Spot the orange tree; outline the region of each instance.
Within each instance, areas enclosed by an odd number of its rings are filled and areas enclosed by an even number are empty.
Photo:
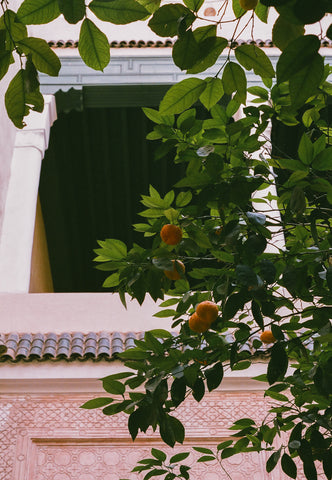
[[[160,6],[160,0],[93,0],[87,6],[83,0],[24,0],[16,13],[11,9],[8,0],[0,0],[3,14],[0,20],[0,78],[5,75],[15,55],[20,59],[20,69],[11,81],[4,98],[8,114],[17,127],[24,128],[24,118],[31,109],[41,111],[44,102],[39,90],[38,71],[58,75],[60,62],[44,40],[28,36],[26,25],[48,23],[62,14],[68,23],[81,23],[79,53],[88,66],[102,70],[110,60],[108,39],[93,21],[93,16],[118,25],[149,18],[149,26],[158,36],[174,37],[173,60],[178,67],[193,76],[214,65],[221,53],[227,51],[225,62],[215,76],[204,78],[190,76],[169,89],[157,110],[146,108],[145,113],[156,125],[147,140],[160,142],[158,157],[173,152],[174,162],[186,165],[185,174],[163,198],[151,185],[149,193],[142,196],[144,222],[134,225],[135,229],[151,239],[151,248],[145,249],[136,244],[128,250],[124,243],[115,239],[100,241],[96,260],[100,269],[111,272],[103,286],[118,291],[124,306],[126,292],[142,304],[147,293],[155,300],[163,299],[157,318],[172,317],[176,336],[162,329],[146,332],[143,340],[136,341],[136,347],[119,355],[130,371],[103,378],[104,389],[113,396],[90,400],[83,408],[102,407],[105,415],[127,412],[129,433],[134,440],[139,432],[158,428],[163,441],[171,446],[184,441],[186,429],[173,413],[190,393],[197,402],[222,383],[225,369],[239,370],[248,368],[257,355],[241,347],[249,342],[256,353],[267,339],[271,340],[266,373],[258,379],[266,383],[265,395],[278,402],[260,424],[249,418],[237,420],[232,427],[234,438],[218,445],[215,450],[198,448],[205,462],[217,458],[223,468],[223,459],[241,452],[271,451],[266,466],[268,473],[280,462],[283,470],[290,478],[297,478],[296,456],[302,463],[307,480],[316,480],[318,463],[327,480],[332,478],[331,404],[332,390],[332,281],[331,182],[332,148],[329,144],[328,99],[332,89],[327,80],[330,71],[319,52],[322,36],[332,37],[331,27],[317,35],[304,35],[304,25],[318,23],[332,9],[329,0],[261,0],[257,3],[233,1],[234,31],[231,40],[219,36],[217,27],[224,23],[228,0],[221,5],[218,21],[195,28],[204,0],[191,0]],[[272,39],[281,52],[275,70],[265,52],[255,44],[239,45],[236,41],[244,25],[252,31],[256,18],[266,22],[270,8],[280,13],[272,29]],[[145,479],[163,475],[166,480],[190,477],[190,468],[182,463],[187,453],[168,458],[161,450],[152,449],[152,458],[142,460],[134,470],[145,473]],[[269,142],[266,131],[271,121],[297,127],[300,140],[294,155]],[[252,70],[263,80],[259,86],[247,88],[245,70]],[[170,242],[162,233],[166,231],[177,233]],[[200,102],[206,111],[202,117],[196,106]],[[281,446],[274,448],[274,439],[281,436]],[[247,105],[247,91],[255,98]],[[243,105],[243,115],[233,117]],[[234,341],[225,341],[230,331]],[[284,239],[275,246],[276,237]],[[220,101],[227,94],[229,102]],[[276,193],[269,189],[276,184]]]

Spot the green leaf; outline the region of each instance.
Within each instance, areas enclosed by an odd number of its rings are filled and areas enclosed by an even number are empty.
[[[209,448],[199,447],[193,447],[193,450],[198,451],[196,452],[203,453],[208,455],[212,455],[213,454],[212,450],[208,449]],[[232,441],[231,442],[232,444]]]
[[[174,405],[176,407],[182,403],[184,401],[186,393],[186,382],[185,377],[181,377],[179,378],[175,378],[173,381],[171,388],[171,398]]]
[[[179,23],[183,20],[184,22],[184,27],[185,31],[194,21],[196,17],[190,10],[183,5],[175,3],[169,5],[165,5],[161,7],[156,11],[151,19],[148,24],[152,31],[158,35],[164,37],[172,37],[178,34]]]
[[[195,12],[198,12],[199,8],[200,9],[204,2],[204,0],[184,0],[184,4],[191,10]]]
[[[228,43],[227,39],[220,37],[214,37],[210,36],[202,41],[200,41],[199,45],[200,59],[192,67],[187,70],[187,73],[192,74],[196,74],[204,71],[215,64],[223,50],[227,47]],[[197,40],[195,34],[198,29],[194,31],[194,36]]]
[[[177,463],[182,461],[188,457],[190,453],[188,452],[183,452],[176,454],[169,459],[169,463],[172,464]]]
[[[99,30],[99,28],[90,20],[87,17],[82,23],[80,33],[78,48],[81,57],[86,64],[88,66],[96,70],[103,70],[108,64],[110,60],[110,48],[108,40],[105,34]]]
[[[332,147],[327,148],[317,155],[312,164],[312,166],[315,170],[324,171],[331,170],[332,168]]]
[[[108,377],[106,377],[102,379],[103,387],[105,391],[111,394],[117,394],[122,395],[125,391],[125,386],[123,383],[116,380],[113,380]]]
[[[246,103],[246,92],[247,82],[245,73],[242,67],[234,62],[228,62],[225,68],[223,73],[222,80],[224,87],[225,93],[230,95],[236,90],[238,98],[241,103]]]
[[[273,453],[269,458],[266,463],[266,471],[269,473],[275,468],[279,460],[281,452],[281,449],[279,449],[279,450]]]
[[[261,313],[261,310],[258,303],[254,300],[252,300],[252,302],[251,307],[253,316],[258,326],[263,330],[264,328],[264,321],[263,317]]]
[[[168,331],[163,329],[152,329],[154,330],[149,330],[149,334],[150,333],[156,338],[172,338],[172,336],[171,332]]]
[[[71,24],[75,24],[83,18],[85,14],[85,0],[58,0],[59,7],[61,12],[64,16],[67,22]]]
[[[235,49],[235,54],[236,58],[241,65],[248,70],[253,69],[255,74],[260,76],[264,78],[271,78],[275,76],[274,69],[270,60],[264,52],[260,48],[255,45],[241,45]]]
[[[263,23],[267,23],[268,21],[269,7],[266,6],[259,2],[255,9],[255,13],[256,15]]]
[[[164,452],[158,449],[154,448],[151,449],[151,454],[157,459],[162,462],[164,462],[166,460],[167,456]]]
[[[105,288],[109,288],[117,286],[120,282],[119,277],[119,273],[115,272],[117,273],[114,273],[105,279],[103,286]]]
[[[101,20],[109,22],[115,24],[126,24],[141,20],[149,16],[149,13],[141,4],[134,0],[114,0],[107,2],[100,0],[93,0],[89,5],[89,7],[94,14]]]
[[[202,80],[197,78],[188,78],[172,86],[167,92],[162,100],[160,104],[160,112],[170,114],[180,113],[188,108],[196,102],[206,87],[206,83]]]
[[[270,390],[266,390],[264,396],[267,396],[278,401],[284,402],[288,402],[289,400],[287,396],[282,394],[281,393]]]
[[[11,51],[3,51],[5,52],[0,52],[0,80],[2,79],[7,72],[10,65],[12,61],[12,55]]]
[[[266,101],[269,99],[269,95],[267,90],[265,88],[258,86],[253,86],[255,87],[250,87],[246,90],[250,93]]]
[[[40,112],[43,110],[44,102],[43,97],[38,90],[33,92],[27,91],[27,72],[21,68],[11,81],[5,95],[5,105],[9,117],[16,127],[23,128],[24,126],[23,120],[24,116],[28,115],[30,109]]]
[[[106,240],[99,243],[102,247],[104,251],[104,255],[108,258],[112,260],[121,260],[127,256],[127,248],[125,244],[121,241],[117,239],[106,239]]]
[[[171,309],[164,309],[166,310],[162,310],[152,315],[157,318],[161,318],[174,317],[172,316],[176,315],[176,311]]]
[[[38,38],[32,37],[28,37],[16,42],[20,50],[27,55],[27,54],[31,54],[32,61],[34,64],[37,70],[52,76],[57,76],[61,67],[61,64],[59,59],[49,46],[45,40]]]
[[[273,345],[271,352],[271,357],[268,365],[267,374],[268,381],[270,385],[274,383],[279,380],[282,380],[287,371],[288,365],[288,357],[283,344],[278,342]]]
[[[305,132],[303,134],[300,141],[298,149],[298,154],[300,159],[304,164],[309,165],[310,165],[313,159],[314,151],[313,145],[308,136]]]
[[[203,382],[202,378],[198,377],[195,382],[192,386],[192,395],[194,399],[198,402],[204,397],[205,392],[205,388],[204,381]]]
[[[201,457],[196,461],[199,462],[204,462],[216,460],[216,458],[214,456],[206,455]]]
[[[109,404],[113,402],[113,399],[109,397],[100,397],[88,401],[81,405],[80,408],[89,409],[93,409],[97,408],[102,407]]]
[[[199,98],[202,103],[205,107],[205,108],[209,110],[220,100],[224,93],[223,85],[222,81],[218,78],[214,77],[208,77],[205,79],[206,85],[205,89]]]
[[[11,10],[6,10],[2,17],[0,19],[0,30],[6,30],[5,37],[5,49],[9,51],[14,50],[14,46],[13,39],[15,42],[21,39],[27,37],[27,27],[22,23],[18,19],[16,13]]]
[[[57,0],[24,0],[17,12],[17,16],[20,21],[25,24],[43,24],[48,23],[52,21],[60,15],[60,11],[59,6]]]
[[[187,205],[191,202],[192,198],[192,193],[188,190],[188,191],[179,193],[176,198],[176,207],[181,208]]]
[[[193,66],[197,60],[198,52],[198,46],[193,34],[190,29],[178,38],[173,47],[172,54],[174,63],[182,70],[186,70]]]
[[[317,36],[313,35],[305,35],[294,40],[288,45],[279,58],[276,69],[277,75],[277,83],[279,84],[288,80],[295,74],[307,66],[312,60],[317,53],[320,47],[320,42]]]
[[[311,61],[308,61],[307,65],[301,70],[290,78],[289,81],[290,96],[292,101],[292,105],[296,108],[301,107],[309,97],[318,93],[318,88],[322,81],[324,73],[324,62],[323,58],[318,53],[312,57]]]
[[[232,7],[235,17],[238,18],[245,14],[246,12],[240,5],[240,4],[239,0],[232,0]]]
[[[217,362],[212,368],[207,369],[204,371],[206,378],[207,382],[208,390],[211,391],[215,389],[219,386],[222,381],[224,373],[223,368],[223,366],[221,362]]]
[[[277,47],[282,51],[287,47],[289,43],[290,43],[297,38],[304,35],[305,30],[303,25],[300,25],[289,22],[285,16],[279,16],[275,22],[273,26],[272,33],[272,40],[276,47]]]

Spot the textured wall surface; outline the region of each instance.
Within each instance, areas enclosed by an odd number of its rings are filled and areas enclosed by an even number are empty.
[[[148,456],[152,446],[174,452],[174,451],[162,445],[157,434],[143,435],[133,443],[128,436],[126,415],[107,417],[97,410],[82,410],[78,407],[87,400],[96,396],[96,394],[60,394],[2,395],[0,399],[0,480],[118,480],[122,478],[133,480],[144,477],[129,472],[138,460]],[[189,446],[201,446],[212,447],[229,436],[227,426],[240,416],[258,419],[263,417],[268,405],[261,392],[213,392],[199,403],[191,399],[178,409],[178,416],[186,425],[186,445],[177,447],[175,451],[188,451]],[[286,476],[277,468],[270,475],[265,472],[266,454],[249,453],[224,460],[223,465],[233,480],[248,478],[252,480],[286,480]],[[187,459],[187,464],[192,466],[191,479],[218,480],[226,480],[230,477],[214,462],[196,464],[193,459],[200,455],[195,453]]]

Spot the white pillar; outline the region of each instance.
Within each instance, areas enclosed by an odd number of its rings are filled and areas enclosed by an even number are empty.
[[[48,145],[51,126],[56,118],[56,109],[54,96],[44,96],[45,104],[43,113],[31,112],[26,121],[26,128],[17,131],[11,165],[11,170],[4,213],[2,229],[0,240],[0,292],[20,293],[29,292],[32,247],[41,164]]]

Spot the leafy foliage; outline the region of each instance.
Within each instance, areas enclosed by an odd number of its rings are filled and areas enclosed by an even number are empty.
[[[242,452],[270,452],[266,466],[267,472],[272,472],[279,462],[283,473],[297,479],[299,462],[308,480],[318,478],[318,465],[328,480],[332,478],[331,400],[332,396],[332,331],[331,327],[332,281],[332,197],[331,176],[332,154],[327,108],[331,87],[327,80],[330,70],[319,53],[320,39],[315,35],[304,35],[304,25],[318,22],[330,8],[326,0],[261,0],[253,11],[246,12],[237,0],[232,1],[235,26],[231,42],[217,35],[217,25],[196,26],[203,0],[192,0],[160,6],[159,0],[93,0],[87,7],[82,0],[24,0],[16,13],[6,8],[0,20],[0,79],[5,75],[15,56],[19,56],[21,68],[9,85],[5,99],[8,114],[17,127],[24,128],[23,118],[32,110],[42,111],[43,99],[39,91],[38,70],[56,76],[60,67],[59,61],[43,40],[27,36],[26,24],[49,23],[61,13],[69,23],[81,22],[79,52],[88,66],[102,70],[109,62],[108,39],[85,14],[90,11],[103,21],[121,25],[145,18],[153,32],[161,36],[174,37],[173,58],[177,66],[191,75],[201,72],[214,65],[222,51],[227,50],[226,60],[215,77],[198,78],[189,76],[168,90],[158,109],[143,109],[155,126],[147,138],[161,143],[157,156],[172,152],[175,163],[184,163],[185,173],[164,197],[152,186],[142,198],[142,222],[133,226],[152,241],[148,250],[135,243],[129,248],[116,238],[99,241],[95,260],[99,269],[109,273],[103,286],[117,292],[125,306],[125,292],[142,304],[147,294],[162,301],[157,318],[172,318],[175,335],[163,329],[150,330],[130,349],[118,355],[129,371],[108,376],[100,380],[109,396],[89,400],[81,408],[102,408],[105,415],[128,414],[128,430],[134,440],[140,432],[158,429],[162,440],[171,447],[185,440],[185,426],[176,418],[176,409],[190,394],[199,403],[207,392],[220,388],[226,371],[248,369],[255,360],[265,358],[266,373],[256,379],[265,382],[265,396],[275,402],[259,425],[249,418],[238,419],[231,427],[231,438],[213,448],[194,447],[201,455],[199,462],[217,461],[223,470],[223,460]],[[256,45],[238,45],[236,33],[241,18],[247,16],[247,27],[253,26],[256,17],[266,22],[271,6],[279,13],[272,32],[275,43],[282,51],[275,69],[264,51]],[[162,450],[152,449],[152,457],[140,460],[133,471],[145,474],[144,480],[161,475],[166,480],[190,478],[190,467],[183,464],[190,453],[184,452],[168,457]],[[270,122],[296,127],[301,139],[294,155],[268,143],[266,131]],[[203,334],[190,330],[188,320],[198,304],[207,300],[216,303],[219,315]],[[159,238],[162,226],[172,223],[182,229],[182,240],[175,245],[168,245]],[[262,79],[264,86],[247,87],[245,70],[251,70]],[[259,335],[267,329],[275,342],[264,347]],[[179,266],[179,279],[174,281],[164,274],[175,266]],[[221,10],[218,26],[224,23],[225,11]],[[203,117],[196,106],[200,103],[206,109]],[[246,106],[248,93],[254,99]],[[331,38],[331,26],[325,34]],[[242,104],[243,116],[237,114]]]

